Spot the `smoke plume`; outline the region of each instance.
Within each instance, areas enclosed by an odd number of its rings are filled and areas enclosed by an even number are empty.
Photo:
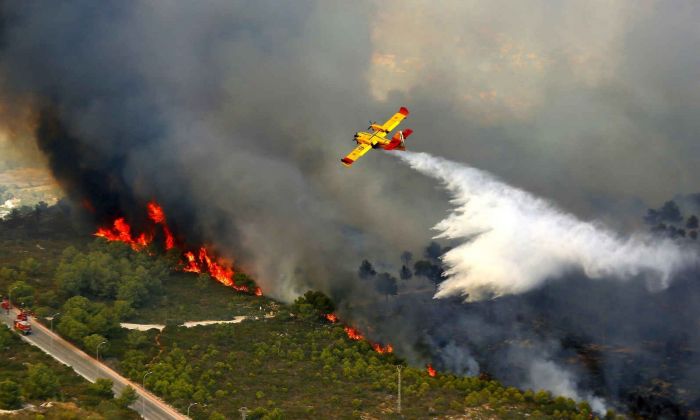
[[[461,294],[471,301],[525,292],[542,285],[546,280],[580,269],[590,278],[612,277],[624,280],[643,275],[651,288],[660,289],[667,287],[672,274],[696,259],[696,253],[681,248],[671,240],[640,235],[624,238],[594,222],[585,222],[559,209],[552,204],[527,192],[505,184],[486,172],[423,153],[409,153],[399,155],[413,168],[441,181],[453,196],[452,203],[456,206],[449,215],[434,227],[439,233],[436,238],[460,240],[460,244],[443,255],[443,261],[448,267],[445,280],[440,284],[435,297],[440,298]]]
[[[556,394],[571,398],[578,401],[587,400],[595,412],[600,414],[604,414],[606,410],[605,403],[602,398],[587,394],[583,398],[576,385],[576,380],[571,373],[563,369],[551,360],[536,359],[531,361],[529,368],[529,386],[548,390]]]

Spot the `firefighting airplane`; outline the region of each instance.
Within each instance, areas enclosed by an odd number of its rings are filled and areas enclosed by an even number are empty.
[[[368,130],[372,130],[372,133],[366,132],[357,132],[354,136],[354,141],[359,144],[352,152],[340,160],[346,167],[350,167],[353,163],[368,151],[373,148],[381,148],[385,150],[405,150],[404,141],[414,130],[408,129],[397,131],[390,140],[386,138],[387,134],[397,127],[402,120],[409,114],[409,109],[403,107],[381,126],[371,121]]]

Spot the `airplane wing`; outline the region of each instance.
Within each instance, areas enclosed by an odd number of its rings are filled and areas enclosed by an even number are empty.
[[[344,165],[348,167],[354,163],[358,159],[365,154],[368,150],[373,149],[371,145],[363,143],[358,145],[354,150],[341,160]]]
[[[409,114],[409,110],[405,107],[401,107],[399,111],[396,113],[387,121],[380,127],[383,132],[383,134],[388,133],[398,126],[401,121]]]

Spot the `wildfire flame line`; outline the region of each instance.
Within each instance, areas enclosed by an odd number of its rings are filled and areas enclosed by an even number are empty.
[[[175,238],[167,223],[167,219],[164,211],[158,203],[152,201],[147,204],[147,216],[155,224],[149,233],[142,233],[134,238],[131,231],[131,227],[124,217],[116,218],[111,227],[100,227],[94,235],[110,241],[116,241],[128,244],[134,251],[141,251],[153,242],[155,227],[157,225],[161,226],[164,236],[164,249],[169,250],[175,247]],[[211,256],[203,245],[196,253],[190,250],[183,252],[181,264],[181,271],[195,273],[206,273],[219,282],[240,292],[251,292],[247,286],[235,284],[234,277],[235,272],[229,263],[222,259]],[[262,291],[258,286],[253,292],[258,296],[262,296]]]
[[[95,236],[101,237],[106,239],[109,241],[117,241],[125,243],[131,246],[136,251],[140,251],[150,244],[153,238],[151,234],[141,233],[138,237],[134,238],[131,233],[131,228],[124,218],[117,218],[113,223],[113,227],[105,227],[99,228],[95,234]]]
[[[374,351],[380,354],[384,354],[393,353],[393,348],[391,344],[383,345],[379,343],[372,342],[368,340],[356,329],[352,327],[345,325],[344,330],[350,340],[357,341],[366,341],[370,344]],[[339,322],[339,319],[335,313],[331,313],[323,315],[329,322],[334,323]]]

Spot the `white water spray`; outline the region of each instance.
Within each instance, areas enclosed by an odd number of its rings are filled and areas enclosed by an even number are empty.
[[[405,152],[397,155],[416,170],[441,181],[452,195],[453,211],[434,227],[439,233],[435,238],[464,239],[462,243],[446,253],[442,258],[447,267],[446,278],[439,286],[436,299],[460,294],[470,301],[526,292],[573,269],[582,269],[590,278],[609,277],[625,279],[642,275],[651,287],[659,289],[667,287],[673,273],[696,260],[695,252],[680,247],[672,240],[655,238],[640,234],[625,238],[597,223],[582,221],[560,210],[550,203],[527,192],[508,185],[486,172],[428,154]]]

